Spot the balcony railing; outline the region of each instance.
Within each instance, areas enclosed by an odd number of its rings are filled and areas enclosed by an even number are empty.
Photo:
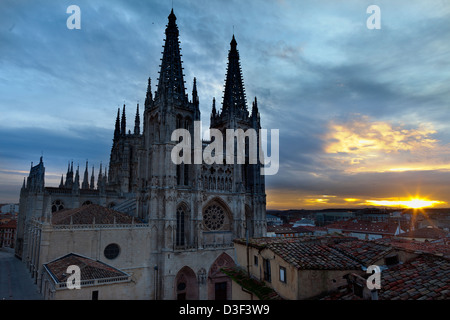
[[[80,286],[82,287],[95,286],[107,284],[118,283],[128,282],[132,280],[130,276],[120,276],[118,277],[112,277],[108,278],[98,279],[80,280]],[[67,288],[67,282],[57,282],[59,283],[55,283],[55,289],[58,290],[62,290]]]

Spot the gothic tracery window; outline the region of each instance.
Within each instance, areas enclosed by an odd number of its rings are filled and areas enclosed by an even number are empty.
[[[184,208],[180,206],[177,210],[176,217],[176,224],[177,222],[176,229],[176,244],[177,246],[181,246],[185,244],[185,212]]]
[[[64,209],[64,203],[60,200],[56,200],[52,202],[52,212],[54,212],[59,211]]]
[[[204,223],[206,227],[210,230],[214,231],[219,230],[224,226],[225,220],[225,213],[223,209],[219,206],[220,205],[212,204],[205,209],[203,216]]]

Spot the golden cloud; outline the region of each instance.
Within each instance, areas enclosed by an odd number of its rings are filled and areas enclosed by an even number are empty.
[[[403,125],[394,125],[388,122],[378,121],[372,121],[366,116],[358,116],[344,123],[329,122],[328,131],[324,136],[325,142],[324,151],[336,165],[343,165],[346,172],[372,172],[395,171],[432,170],[446,170],[450,169],[447,159],[450,152],[449,146],[440,145],[438,140],[433,137],[436,132],[431,124],[421,124],[414,128],[408,128]]]
[[[332,122],[329,126],[329,131],[325,138],[329,142],[324,149],[328,153],[342,153],[362,155],[381,153],[395,153],[401,151],[411,151],[435,148],[438,141],[430,136],[436,133],[429,124],[421,124],[417,129],[406,129],[399,126],[395,127],[390,123],[378,121],[371,122],[367,116],[363,116],[358,119],[354,119],[346,123],[340,124]],[[363,157],[354,157],[353,162],[360,162]]]

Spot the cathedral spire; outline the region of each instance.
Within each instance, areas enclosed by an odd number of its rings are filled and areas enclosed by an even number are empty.
[[[89,189],[89,183],[88,179],[89,181],[88,168],[88,161],[86,161],[86,166],[84,174],[84,176],[82,184],[82,189]]]
[[[237,43],[234,34],[230,43],[230,48],[228,56],[228,65],[224,93],[222,112],[228,113],[231,117],[238,116],[241,118],[248,113],[246,102],[245,92],[240,64],[239,53],[237,49]]]
[[[139,135],[140,133],[140,122],[139,107],[139,103],[137,103],[137,107],[135,119],[134,133],[135,135]]]
[[[92,166],[92,171],[90,183],[90,189],[95,189],[95,183],[94,179],[95,181],[94,172],[94,166]]]
[[[121,125],[120,124],[120,108],[118,108],[116,121],[115,125],[114,138],[116,138],[120,136]]]
[[[216,104],[215,97],[213,97],[212,111],[211,114],[211,123],[213,123],[215,118],[216,118],[217,113],[216,108]]]
[[[259,110],[258,112],[257,102],[257,98],[255,96],[255,99],[252,105],[252,117],[256,118],[258,114]]]
[[[74,181],[72,189],[75,191],[78,191],[80,187],[79,182],[79,167],[78,165],[76,172]]]
[[[192,101],[195,107],[196,105],[196,108],[199,104],[199,100],[197,90],[196,78],[194,76],[193,84],[192,97]]]
[[[74,180],[73,179],[73,163],[69,162],[68,169],[66,176],[66,180],[65,185],[66,188],[72,188]]]
[[[122,112],[121,129],[121,134],[124,135],[126,134],[126,120],[125,109],[126,107],[124,103]]]
[[[172,8],[172,10],[168,18],[169,22],[165,31],[166,36],[159,78],[157,93],[158,97],[174,98],[180,101],[186,101],[185,89],[183,77],[183,72],[179,41],[179,31],[176,22],[176,17]]]
[[[145,108],[149,108],[151,103],[153,100],[151,89],[151,79],[149,76],[148,81],[148,85],[147,89],[145,102],[144,106]]]

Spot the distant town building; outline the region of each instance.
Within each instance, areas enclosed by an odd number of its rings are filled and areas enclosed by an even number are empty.
[[[361,221],[356,220],[349,220],[336,222],[325,226],[329,234],[336,233],[359,238],[360,239],[371,240],[380,238],[388,236],[395,236],[400,234],[404,232],[399,223],[391,222],[378,222],[365,220]]]
[[[397,235],[398,238],[410,239],[423,242],[426,241],[435,241],[439,239],[448,238],[450,235],[448,230],[444,230],[439,228],[437,228],[430,226],[426,226],[428,227],[421,228]]]
[[[450,258],[450,238],[440,238],[439,240],[435,240],[431,242],[417,241],[413,239],[400,237],[388,237],[384,238],[375,240],[376,242],[397,248],[401,248],[402,250],[414,253],[431,253],[437,256],[442,256]]]
[[[298,220],[293,223],[293,227],[304,226],[315,226],[315,221],[313,219],[303,218],[299,220]]]
[[[321,211],[315,213],[315,217],[316,225],[321,226],[339,221],[353,219],[356,217],[356,213],[352,211]]]
[[[14,248],[16,233],[17,221],[14,219],[9,219],[8,221],[1,223],[0,224],[0,248],[3,247],[7,247]]]
[[[324,227],[316,226],[302,226],[297,228],[302,228],[303,230],[307,230],[311,232],[312,235],[316,236],[320,236],[328,234],[328,229]]]
[[[277,216],[269,214],[266,214],[267,227],[268,226],[275,226],[283,224],[283,223],[282,219]]]
[[[314,232],[303,227],[293,227],[292,225],[288,224],[284,224],[282,225],[278,225],[268,226],[267,229],[267,236],[270,237],[295,237],[307,235],[312,235],[313,233]]]
[[[19,204],[0,204],[0,214],[8,214],[6,213],[14,214],[18,214],[19,212]]]

